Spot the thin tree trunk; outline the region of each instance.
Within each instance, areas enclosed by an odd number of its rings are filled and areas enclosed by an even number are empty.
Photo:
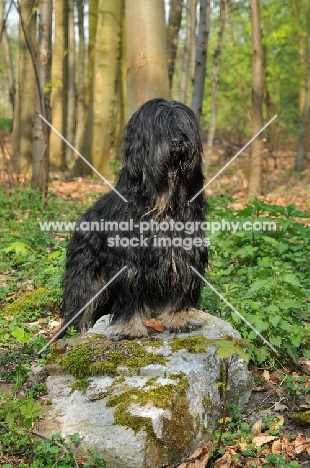
[[[199,121],[202,111],[202,106],[204,89],[206,70],[206,65],[208,41],[210,26],[210,0],[200,0],[200,6],[199,27],[197,43],[196,54],[195,75],[194,73],[193,93],[191,107]]]
[[[39,37],[38,46],[37,63],[39,86],[36,86],[35,113],[34,132],[33,157],[32,187],[41,189],[43,203],[45,204],[48,187],[49,157],[49,127],[43,122],[39,115],[40,113],[50,122],[50,91],[46,90],[46,85],[51,81],[51,46],[52,24],[52,10],[53,4],[52,0],[39,0],[38,4],[39,10]]]
[[[141,0],[126,0],[126,25],[127,47],[127,66],[128,104],[128,118],[147,100],[159,97],[169,99],[169,85],[166,55],[166,33],[164,11],[164,0],[149,1]]]
[[[7,34],[5,24],[4,27],[2,35],[2,42],[3,46],[4,54],[7,70],[7,75],[9,87],[10,101],[12,105],[12,110],[14,115],[14,107],[15,89],[14,74],[13,67],[10,50],[8,37]]]
[[[84,130],[84,96],[85,92],[84,81],[85,55],[84,26],[84,0],[76,0],[76,3],[78,15],[79,46],[78,51],[78,71],[77,94],[77,109],[76,113],[77,117],[76,122],[76,126],[75,141],[74,146],[80,153],[81,149]]]
[[[300,0],[293,0],[292,5],[292,14],[295,24],[297,31],[298,54],[299,62],[299,66],[302,70],[305,66],[305,52],[306,52],[305,48],[304,33],[301,21],[300,8]],[[306,99],[306,85],[305,78],[303,75],[300,80],[299,100],[300,112],[302,116]]]
[[[192,19],[196,12],[195,10],[196,0],[187,0],[186,11],[186,35],[184,44],[182,65],[181,72],[180,95],[180,101],[186,104],[188,99],[187,100],[187,95],[188,85],[190,74],[190,65],[191,51],[192,29]]]
[[[73,145],[74,139],[75,117],[75,39],[74,16],[74,0],[68,0],[68,82],[68,96],[66,112],[67,119],[66,120],[66,137],[69,142]],[[70,147],[66,144],[66,166],[70,163],[72,156],[72,151]]]
[[[168,65],[169,87],[171,91],[177,53],[178,37],[179,31],[181,23],[182,11],[182,3],[178,0],[170,0],[169,22],[167,32],[167,59]]]
[[[193,91],[194,77],[195,73],[196,55],[197,39],[196,35],[197,19],[197,8],[198,0],[189,0],[190,9],[191,13],[190,24],[190,47],[189,70],[189,80],[187,89],[187,93],[186,104],[190,106]]]
[[[243,112],[247,119],[250,126],[252,121],[251,114],[248,109],[248,107],[245,101],[245,99],[242,84],[242,78],[240,69],[239,64],[240,61],[239,58],[238,48],[236,42],[234,34],[234,27],[235,27],[233,23],[231,23],[230,28],[230,36],[234,51],[234,67],[236,71],[237,77],[237,88],[239,97],[239,101],[242,107]]]
[[[98,0],[89,0],[89,29],[88,52],[87,84],[85,90],[85,102],[84,123],[85,127],[82,146],[82,155],[91,163],[91,158],[93,135],[93,107],[94,85],[94,71],[95,49],[97,29],[98,11]],[[88,175],[92,174],[92,170],[82,159],[78,157],[71,172],[72,176]]]
[[[205,163],[205,170],[207,170],[211,160],[213,147],[214,133],[215,135],[217,117],[218,95],[218,85],[220,69],[220,59],[221,54],[222,40],[225,24],[226,15],[225,8],[225,0],[220,0],[219,25],[216,47],[213,56],[213,68],[212,87],[211,120],[208,133],[208,139],[206,156]]]
[[[260,131],[263,126],[262,106],[263,96],[263,50],[261,36],[260,21],[259,0],[250,0],[251,10],[252,34],[252,47],[253,51],[252,60],[252,134],[253,136]],[[262,186],[262,167],[263,145],[263,135],[261,134],[252,142],[251,161],[251,168],[249,184],[249,196],[256,196],[261,194]]]
[[[97,170],[105,177],[109,176],[111,172],[110,165],[110,158],[111,134],[114,129],[114,108],[116,100],[116,92],[117,62],[119,54],[121,26],[121,0],[99,0],[98,18],[96,44],[95,61],[94,104],[93,136],[92,151],[92,163]]]
[[[125,0],[121,0],[121,32],[120,37],[121,41],[120,46],[120,51],[118,63],[117,82],[117,97],[116,120],[116,127],[114,136],[115,158],[120,161],[121,147],[121,137],[123,133],[125,125],[126,118],[125,114],[126,106],[127,93],[126,78],[126,41],[125,18]]]
[[[34,9],[35,4],[35,0],[22,0],[20,3],[20,24],[23,22],[24,28],[20,25],[19,32],[19,53],[17,77],[18,84],[16,94],[17,108],[14,114],[13,143],[13,155],[12,159],[14,171],[17,175],[21,173],[21,168],[25,165],[30,164],[32,160],[33,144],[34,111],[35,93],[36,85],[35,80],[35,76],[31,54],[29,50],[28,40],[31,44],[33,54],[36,42],[36,13]]]
[[[306,70],[306,91],[305,102],[303,112],[301,117],[299,137],[298,146],[295,163],[295,170],[299,172],[303,169],[304,160],[306,155],[306,131],[309,118],[310,106],[310,0],[308,0],[307,15],[307,35],[306,58],[307,67]]]
[[[67,78],[68,58],[67,54],[68,46],[68,0],[54,0],[54,26],[55,30],[53,48],[52,75],[52,91],[51,95],[52,121],[53,126],[64,136],[66,135],[66,124],[68,93]],[[51,163],[54,167],[63,169],[66,165],[66,160],[65,156],[66,150],[66,144],[55,132],[51,132],[50,139],[50,159]]]

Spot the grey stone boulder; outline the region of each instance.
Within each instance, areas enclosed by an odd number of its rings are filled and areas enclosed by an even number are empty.
[[[167,332],[156,334],[152,340],[140,340],[111,342],[104,335],[110,317],[105,317],[96,323],[86,337],[70,340],[65,351],[63,345],[57,355],[57,344],[52,354],[53,362],[47,366],[48,377],[46,383],[51,404],[45,408],[45,415],[36,428],[46,437],[59,432],[64,436],[75,433],[80,433],[80,445],[75,449],[77,457],[87,455],[89,449],[93,449],[103,454],[107,468],[155,468],[178,461],[209,440],[209,431],[215,429],[222,414],[222,386],[217,384],[223,380],[225,361],[217,357],[217,350],[208,340],[226,337],[240,338],[239,334],[227,323],[207,313],[207,320],[203,328],[190,333],[174,335]],[[252,379],[245,362],[235,355],[229,367],[227,401],[231,403],[243,405],[250,399]]]

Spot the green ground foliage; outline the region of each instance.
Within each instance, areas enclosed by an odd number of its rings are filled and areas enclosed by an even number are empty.
[[[44,384],[39,383],[23,391],[22,398],[19,393],[31,369],[32,362],[41,365],[45,364],[49,349],[38,358],[37,353],[48,340],[38,333],[38,318],[46,324],[58,314],[61,298],[61,280],[63,272],[66,248],[70,233],[42,232],[38,221],[53,220],[75,221],[87,207],[61,199],[50,193],[47,206],[42,208],[39,194],[32,192],[26,187],[18,187],[8,191],[0,190],[1,241],[0,250],[0,378],[14,383],[9,390],[0,389],[0,452],[24,457],[25,462],[20,468],[37,467],[37,460],[55,456],[55,461],[43,466],[75,466],[69,459],[71,442],[52,440],[43,442],[32,436],[30,428],[41,410],[38,400],[46,391]],[[277,231],[247,231],[206,233],[211,242],[207,280],[280,352],[277,357],[254,333],[207,285],[203,287],[201,298],[201,308],[228,321],[247,339],[256,344],[248,350],[253,364],[271,363],[276,365],[275,357],[280,358],[282,362],[296,360],[302,355],[309,358],[309,311],[310,227],[302,223],[307,214],[297,211],[293,205],[285,207],[267,204],[255,199],[242,210],[232,209],[229,197],[209,200],[210,208],[207,218],[213,221],[239,221],[275,219]],[[68,365],[79,380],[78,385],[81,391],[87,389],[87,375],[97,372],[115,374],[115,370],[124,357],[119,349],[114,349],[108,358],[101,353],[101,360],[92,360],[88,355],[84,368],[81,361],[74,369],[74,355]],[[139,354],[139,347],[133,346],[126,358],[127,365],[130,361],[146,365],[147,353]],[[303,383],[289,378],[286,383],[288,390],[297,395]],[[88,466],[104,467],[104,462],[93,453]],[[187,343],[186,349],[194,346],[196,352],[204,348],[206,343]],[[93,195],[88,199],[88,205],[93,202]],[[114,401],[119,409],[123,403]]]

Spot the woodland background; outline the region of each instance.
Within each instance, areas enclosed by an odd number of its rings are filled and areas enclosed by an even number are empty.
[[[202,288],[200,307],[232,324],[244,340],[231,343],[229,357],[240,344],[245,347],[255,383],[250,404],[246,408],[234,407],[223,397],[223,415],[218,429],[210,434],[210,445],[198,450],[181,467],[222,468],[253,467],[294,468],[310,466],[310,291],[309,154],[310,66],[310,0],[0,0],[0,409],[0,465],[4,468],[47,468],[106,467],[101,453],[91,453],[88,459],[76,459],[72,450],[79,441],[79,434],[73,434],[65,441],[59,433],[46,441],[34,428],[49,402],[45,384],[45,366],[49,359],[50,347],[38,355],[59,328],[63,272],[70,233],[61,231],[42,231],[38,223],[53,220],[74,221],[108,189],[74,148],[109,181],[114,182],[122,162],[121,139],[124,127],[131,115],[144,101],[156,97],[181,100],[192,108],[200,121],[204,146],[204,169],[207,182],[214,176],[277,114],[277,118],[206,189],[210,221],[275,220],[277,231],[222,231],[210,233],[209,264],[205,276],[215,289],[278,350],[276,355],[208,285]],[[60,132],[72,146],[67,145],[41,118],[40,114]],[[219,385],[224,395],[229,383],[229,372]],[[69,326],[66,339],[76,337],[76,331]]]
[[[121,161],[120,141],[126,121],[141,103],[154,96],[180,100],[193,108],[199,118],[205,139],[205,171],[214,156],[222,165],[276,114],[277,118],[252,145],[252,162],[244,165],[243,184],[250,185],[250,194],[262,194],[262,173],[282,166],[300,171],[308,166],[307,147],[309,143],[308,120],[310,104],[310,0],[188,0],[183,2],[179,0],[127,0],[125,9],[125,0],[3,0],[0,5],[0,110],[2,170],[8,177],[18,179],[32,173],[32,185],[46,193],[49,170],[70,170],[70,176],[87,176],[93,172],[55,132],[50,130],[39,117],[40,112],[103,176],[112,178]],[[220,145],[220,152],[214,154],[214,143]]]

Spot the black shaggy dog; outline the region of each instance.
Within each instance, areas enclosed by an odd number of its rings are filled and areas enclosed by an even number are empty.
[[[78,223],[68,248],[64,284],[63,310],[64,324],[68,326],[70,321],[78,331],[85,331],[104,315],[112,314],[108,334],[112,340],[147,336],[150,331],[142,322],[154,318],[159,319],[168,330],[175,332],[188,331],[201,326],[204,321],[205,314],[195,310],[200,296],[201,279],[190,267],[194,267],[202,276],[207,262],[206,238],[201,224],[204,220],[204,197],[200,193],[193,201],[189,202],[203,187],[202,160],[202,146],[198,123],[194,114],[188,107],[179,102],[153,99],[140,107],[131,118],[125,130],[123,164],[115,190],[102,197],[87,211]],[[99,295],[98,293],[123,267],[127,267]],[[83,312],[76,316],[84,306]]]

